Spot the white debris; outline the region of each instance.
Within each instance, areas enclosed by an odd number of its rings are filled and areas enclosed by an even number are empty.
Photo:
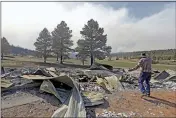
[[[129,117],[137,115],[135,114],[137,113],[132,112],[132,111],[128,113],[115,113],[114,111],[110,111],[104,110],[102,111],[104,112],[95,116],[104,117]]]

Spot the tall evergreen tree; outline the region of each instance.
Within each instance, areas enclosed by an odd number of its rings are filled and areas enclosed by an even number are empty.
[[[2,38],[1,39],[1,58],[3,59],[5,53],[6,55],[9,51],[10,47],[8,40],[4,37]]]
[[[52,48],[54,52],[57,56],[57,62],[60,55],[60,62],[62,65],[63,61],[63,57],[65,56],[68,56],[68,52],[72,50],[70,47],[73,46],[73,41],[71,40],[72,34],[72,30],[70,30],[70,29],[65,22],[66,21],[61,21],[61,23],[57,25],[57,26],[52,33],[53,38],[51,39],[53,39],[53,43]]]
[[[50,32],[46,29],[48,28],[44,28],[40,33],[39,36],[34,44],[36,48],[36,52],[37,51],[42,54],[42,55],[44,59],[45,64],[46,62],[46,60],[48,56],[51,51],[52,42]]]
[[[105,34],[104,33],[104,29],[99,27],[99,26],[98,22],[93,20],[94,19],[90,19],[87,23],[82,29],[82,31],[80,31],[81,36],[82,34],[83,39],[78,40],[77,45],[78,43],[78,45],[77,49],[80,51],[77,51],[81,54],[85,54],[89,56],[90,56],[91,60],[91,65],[92,65],[95,59],[96,58],[100,59],[104,59],[108,53],[106,52],[110,50],[111,50],[110,46],[106,46],[107,39],[107,35]]]
[[[88,57],[89,56],[88,51],[85,50],[83,46],[82,48],[82,45],[79,43],[83,40],[79,40],[77,43],[78,45],[79,46],[75,48],[75,51],[78,52],[80,52],[76,55],[77,59],[81,60],[81,61],[84,66],[84,63]]]

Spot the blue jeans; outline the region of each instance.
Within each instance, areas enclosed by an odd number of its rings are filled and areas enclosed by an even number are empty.
[[[150,94],[150,85],[151,73],[149,72],[141,72],[139,79],[139,86],[140,90],[142,93],[146,93]],[[146,85],[146,89],[143,84],[144,82],[145,80]]]

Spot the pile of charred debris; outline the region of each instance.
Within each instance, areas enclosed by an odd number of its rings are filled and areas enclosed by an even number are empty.
[[[58,109],[53,113],[52,117],[94,117],[96,116],[91,116],[87,108],[90,107],[99,105],[103,104],[106,99],[105,94],[112,94],[117,91],[122,91],[128,89],[138,89],[138,77],[139,73],[126,72],[127,70],[119,68],[113,68],[112,66],[95,63],[91,67],[87,69],[73,68],[52,68],[54,67],[46,68],[25,68],[11,69],[5,68],[5,70],[1,69],[1,92],[3,97],[7,92],[12,93],[15,91],[26,90],[24,91],[34,90],[33,94],[41,94],[46,95],[48,94],[53,95],[56,101],[54,102],[58,104]],[[166,70],[161,72],[157,71],[153,71],[152,76],[151,83],[151,87],[159,89],[163,88],[176,90],[176,75],[175,71],[170,70]],[[117,114],[113,116],[123,116],[123,114]],[[3,107],[3,103],[2,104]]]

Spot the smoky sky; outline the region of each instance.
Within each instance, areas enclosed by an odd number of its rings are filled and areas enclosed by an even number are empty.
[[[2,18],[2,36],[6,37],[10,44],[16,45],[30,49],[35,49],[34,45],[33,45],[41,30],[46,27],[50,32],[63,20],[64,20],[73,32],[73,37],[71,38],[74,42],[73,48],[77,46],[76,43],[81,37],[80,32],[88,20],[92,19],[98,21],[100,27],[104,27],[105,34],[107,34],[107,44],[112,46],[112,52],[129,51],[152,50],[158,49],[162,49],[175,48],[175,13],[175,4],[173,3],[165,2],[165,4],[162,4],[162,7],[157,7],[157,3],[152,5],[158,9],[154,10],[150,7],[146,8],[143,4],[135,3],[141,6],[136,10],[128,4],[116,5],[119,8],[115,8],[115,4],[120,4],[118,3],[114,3],[114,7],[112,4],[100,3],[102,2],[97,3],[89,2],[90,3],[83,2],[79,3],[79,2],[74,3],[54,2],[4,2],[1,4],[2,8],[1,14]],[[136,7],[134,3],[132,4]]]

